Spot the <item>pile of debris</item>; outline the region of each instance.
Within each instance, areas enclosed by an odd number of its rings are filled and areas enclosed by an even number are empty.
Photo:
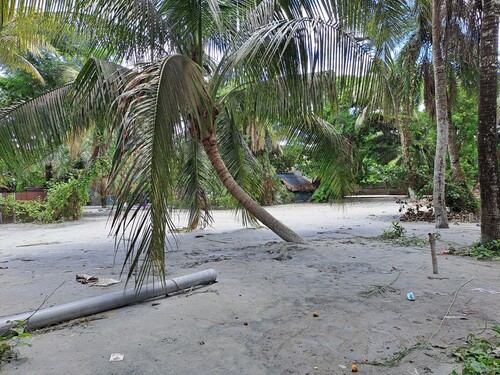
[[[411,203],[399,199],[395,202],[400,205],[399,211],[402,215],[399,221],[406,222],[418,221],[433,222],[434,220],[434,212],[431,200],[425,199],[419,201],[415,203]],[[448,220],[451,222],[461,223],[470,222],[479,222],[479,217],[476,213],[468,212],[448,212]]]

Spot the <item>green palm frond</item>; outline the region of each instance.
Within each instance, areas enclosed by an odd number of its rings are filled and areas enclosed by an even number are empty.
[[[186,124],[192,124],[191,130],[193,135],[202,135],[212,118],[210,100],[207,94],[201,68],[189,58],[181,55],[172,55],[146,68],[129,83],[125,91],[118,99],[118,106],[120,113],[119,139],[111,179],[117,181],[115,206],[116,210],[112,226],[117,236],[124,241],[123,233],[129,231],[127,249],[126,261],[131,263],[127,279],[131,279],[134,269],[139,269],[136,279],[138,289],[150,275],[165,281],[165,252],[167,230],[174,231],[174,225],[170,216],[169,209],[174,191],[173,178],[176,168],[174,164],[177,150],[176,135],[184,134]],[[132,209],[133,205],[140,204],[143,200],[146,193],[152,206],[143,213]]]
[[[43,78],[33,65],[25,58],[31,56],[39,57],[43,51],[51,53],[55,53],[55,49],[47,40],[46,36],[42,33],[41,28],[34,26],[44,22],[42,16],[35,14],[30,14],[23,17],[17,17],[14,19],[4,19],[3,25],[0,29],[0,65],[11,70],[21,69],[27,72],[42,83],[44,83]]]
[[[399,48],[401,41],[405,39],[407,35],[412,29],[413,16],[411,12],[410,4],[406,1],[402,0],[374,1],[368,0],[369,1],[354,2],[345,0],[346,6],[351,12],[352,19],[357,19],[361,21],[358,25],[357,31],[363,34],[377,50],[380,57],[380,53],[386,51],[390,54]],[[356,11],[357,15],[352,13]]]
[[[100,0],[94,1],[80,0],[47,1],[25,0],[20,2],[11,1],[2,3],[10,3],[5,8],[9,18],[26,16],[32,14],[40,14],[43,18],[52,20],[50,28],[45,28],[52,38],[58,39],[58,35],[62,30],[64,35],[77,39],[81,34],[85,36],[86,41],[92,41],[85,46],[92,52],[118,60],[128,59],[136,61],[147,60],[151,61],[159,56],[164,55],[164,48],[168,41],[168,33],[163,20],[158,11],[161,1],[157,0]]]
[[[34,162],[43,158],[53,152],[61,145],[69,139],[72,133],[78,133],[89,127],[97,117],[102,118],[108,115],[112,102],[121,91],[129,71],[116,65],[92,59],[87,62],[75,82],[54,90],[49,91],[41,96],[3,109],[0,113],[0,157],[14,170],[22,170]]]
[[[314,130],[308,134],[312,134],[305,140],[310,147],[309,151],[314,160],[318,161],[318,177],[321,182],[321,186],[328,192],[328,200],[340,199],[352,193],[355,184],[355,180],[353,172],[352,147],[333,125],[321,119],[317,119],[313,124]]]
[[[338,98],[350,97],[351,102],[359,106],[365,106],[371,101],[374,107],[380,106],[379,95],[374,95],[384,83],[380,62],[381,58],[390,58],[408,32],[408,18],[409,8],[405,1],[395,0],[384,2],[320,1],[309,1],[301,2],[268,0],[261,2],[257,8],[248,14],[243,22],[244,28],[235,44],[234,51],[227,59],[226,71],[221,73],[221,81],[233,74],[237,77],[239,83],[283,78],[283,87],[309,100],[302,103],[305,108],[313,108],[319,113],[328,103],[334,112]],[[234,69],[241,66],[242,70]],[[298,95],[291,94],[291,98]]]
[[[329,94],[316,90],[300,83],[296,85],[290,84],[286,79],[276,78],[237,87],[225,93],[221,98],[228,107],[243,115],[236,120],[240,123],[253,123],[260,126],[271,123],[275,125],[282,139],[302,146],[305,152],[321,161],[318,166],[319,176],[324,187],[329,191],[332,198],[341,198],[350,192],[354,183],[350,146],[346,139],[336,130],[334,126],[319,118],[328,103]],[[319,80],[329,80],[334,81],[339,78],[328,73],[316,74]]]
[[[96,49],[100,47],[127,59],[135,61],[151,61],[165,54],[164,47],[168,42],[168,31],[164,22],[158,11],[159,0],[104,0],[96,1],[76,0],[77,4],[75,13],[85,31],[90,27],[95,26],[94,37]],[[87,14],[96,14],[95,9],[99,9],[98,17],[87,17]]]
[[[222,157],[229,171],[238,184],[258,202],[263,201],[263,172],[262,167],[249,148],[246,142],[243,138],[241,130],[237,126],[235,117],[233,112],[227,110],[219,116],[217,124],[217,142]],[[237,211],[240,211],[243,225],[258,225],[257,220],[243,208],[241,204],[237,201]]]
[[[127,83],[137,74],[132,70],[119,65],[95,58],[91,58],[85,64],[74,82],[72,91],[73,119],[76,127],[88,128],[88,121],[97,119],[106,120],[111,123],[114,116],[112,111],[112,107],[116,99],[123,91]]]
[[[0,44],[0,66],[7,67],[11,70],[22,70],[28,73],[42,84],[46,84],[45,83],[44,79],[40,73],[32,63],[24,57],[17,53],[13,49],[9,48],[7,44]],[[0,43],[2,43],[1,39]]]
[[[43,2],[36,0],[26,0],[22,1],[14,0],[4,0],[0,2],[0,29],[17,17],[22,17],[43,11],[45,8],[45,4],[50,3],[56,3],[51,1],[47,2]]]
[[[211,30],[215,27],[222,28],[221,19],[223,16],[221,13],[221,5],[219,0],[166,0],[161,2],[159,10],[164,17],[171,28],[182,27],[182,30],[189,33],[195,33],[198,27],[200,17],[203,24],[209,27],[204,27],[204,31]],[[223,5],[227,9],[231,8],[230,1]]]
[[[180,191],[180,196],[183,206],[187,206],[189,210],[188,229],[195,229],[197,226],[203,228],[207,225],[211,224],[213,220],[209,210],[209,204],[206,193],[210,188],[210,170],[208,161],[199,142],[190,138],[185,142],[185,160],[179,178],[178,184]]]
[[[201,65],[205,66],[208,73],[216,68],[211,62],[219,59],[229,48],[236,34],[241,16],[253,3],[247,0],[228,0],[224,1],[216,0],[164,0],[159,10],[168,29],[170,53],[180,53],[190,57]]]
[[[337,21],[318,18],[303,17],[298,19],[281,19],[259,26],[252,24],[247,35],[236,45],[234,53],[228,56],[225,70],[221,72],[219,84],[223,85],[226,80],[234,80],[235,85],[250,84],[272,80],[279,81],[279,87],[284,99],[295,101],[294,106],[300,105],[303,111],[308,111],[312,108],[320,112],[327,103],[328,96],[324,93],[330,93],[330,97],[352,96],[354,102],[361,102],[366,100],[377,77],[372,70],[372,57],[374,53],[365,43],[358,41],[354,35],[342,31]]]
[[[21,171],[27,166],[49,154],[66,140],[71,127],[71,122],[68,107],[68,95],[71,89],[71,84],[58,89],[52,90],[37,98],[3,109],[0,113],[0,158],[14,171]]]

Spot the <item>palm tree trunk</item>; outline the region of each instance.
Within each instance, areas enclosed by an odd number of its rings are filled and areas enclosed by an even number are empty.
[[[446,153],[448,141],[448,114],[447,91],[444,55],[447,52],[442,50],[440,42],[441,32],[441,0],[432,0],[432,45],[435,87],[436,113],[437,123],[437,140],[434,167],[433,205],[435,217],[435,224],[436,228],[448,228],[448,224],[445,200],[445,181],[446,159]]]
[[[494,0],[483,0],[483,16],[481,24],[479,93],[478,116],[478,145],[479,173],[481,204],[481,241],[483,242],[500,239],[500,178],[499,174],[497,150],[498,139],[496,125],[497,125],[496,112],[498,63],[497,59],[498,47],[498,17],[495,13]]]
[[[202,140],[203,147],[210,161],[218,176],[230,194],[242,204],[245,209],[253,215],[282,239],[288,242],[302,243],[306,242],[301,237],[270,214],[249,196],[238,184],[234,179],[227,168],[220,154],[217,146],[215,134],[209,131]]]
[[[453,124],[451,114],[451,107],[448,102],[448,117],[449,135],[448,150],[451,167],[452,176],[454,181],[459,182],[464,181],[465,177],[462,169],[460,163],[459,149],[457,139],[457,127]]]
[[[396,118],[396,122],[400,137],[401,149],[402,157],[404,165],[407,169],[408,175],[407,179],[408,193],[411,201],[416,201],[416,194],[414,188],[416,184],[416,173],[413,165],[411,151],[411,138],[410,125],[412,109],[409,103],[404,106],[404,113],[402,113],[402,119],[398,112],[399,110],[399,102],[395,108]]]
[[[99,181],[99,190],[101,207],[106,209],[106,204],[108,188],[108,176],[105,176],[101,175]]]
[[[217,174],[219,178],[230,194],[241,203],[244,208],[282,239],[288,242],[301,243],[306,243],[301,237],[270,214],[245,192],[234,179],[227,168],[219,152],[213,127],[208,127],[201,140],[202,144],[210,162]],[[202,5],[200,0],[198,3],[198,26],[197,31],[194,36],[195,45],[195,49],[191,57],[194,62],[203,68],[203,60]],[[198,140],[198,127],[191,124],[190,128],[191,136]],[[215,121],[214,117],[211,121]]]
[[[53,174],[53,166],[52,159],[47,159],[45,163],[45,181],[48,182],[52,180]]]

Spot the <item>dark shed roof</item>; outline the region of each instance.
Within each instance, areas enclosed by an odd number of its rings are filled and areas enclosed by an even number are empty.
[[[292,173],[293,174],[277,174],[277,177],[283,182],[285,186],[289,191],[296,192],[312,192],[316,190],[315,186],[301,175]]]

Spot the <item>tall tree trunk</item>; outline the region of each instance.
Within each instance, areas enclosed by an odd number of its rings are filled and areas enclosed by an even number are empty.
[[[447,88],[445,66],[445,57],[446,51],[441,48],[441,34],[443,34],[441,26],[442,19],[441,14],[441,0],[432,0],[432,44],[435,90],[437,129],[437,140],[435,158],[434,164],[433,203],[435,218],[435,224],[436,228],[448,228],[448,222],[445,201],[445,184],[446,154],[448,139],[448,115]]]
[[[412,110],[410,102],[404,106],[404,113],[400,117],[399,108],[399,103],[397,103],[395,109],[396,119],[396,123],[400,136],[401,150],[403,162],[408,172],[407,178],[408,192],[411,201],[416,201],[416,194],[414,188],[416,184],[416,173],[413,164],[411,152],[411,137],[410,126]]]
[[[108,176],[105,176],[101,175],[99,181],[99,190],[101,207],[106,209],[106,204],[108,188]]]
[[[288,242],[302,243],[306,242],[301,237],[270,214],[249,196],[238,184],[234,179],[227,168],[220,154],[217,146],[215,134],[212,132],[207,132],[202,140],[203,147],[210,161],[218,176],[230,194],[242,204],[245,209],[253,215],[272,231],[284,240]]]
[[[478,150],[481,205],[481,241],[483,242],[500,239],[500,182],[497,151],[498,138],[496,126],[497,122],[496,115],[498,61],[498,17],[495,13],[495,0],[483,0],[483,15],[481,25],[480,58],[479,96],[478,113]]]
[[[45,163],[45,181],[48,182],[52,180],[53,176],[53,166],[52,159],[47,159]]]
[[[460,163],[459,149],[457,139],[457,127],[453,124],[451,114],[451,107],[449,102],[448,104],[448,122],[449,130],[448,138],[449,136],[448,146],[448,150],[453,180],[458,182],[466,180],[462,169]]]

